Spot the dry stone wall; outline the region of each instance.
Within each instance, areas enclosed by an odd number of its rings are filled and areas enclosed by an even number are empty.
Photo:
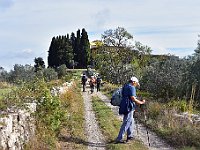
[[[31,116],[32,113],[36,111],[36,104],[34,103],[29,103],[28,105],[27,103],[27,108],[22,109],[18,109],[13,107],[2,112],[0,112],[1,117],[0,118],[0,149],[7,150],[19,150],[23,149],[23,145],[28,141],[29,141],[30,137],[34,135],[35,131],[34,119]]]

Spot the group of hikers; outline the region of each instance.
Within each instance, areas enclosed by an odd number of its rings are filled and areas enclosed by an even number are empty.
[[[141,85],[139,85],[139,80],[136,78],[138,77],[132,76],[129,81],[123,86],[121,94],[122,96],[121,101],[119,107],[119,114],[122,115],[123,115],[123,121],[119,132],[117,137],[115,141],[117,143],[125,143],[127,142],[135,139],[134,134],[134,115],[137,105],[141,105],[145,104],[145,100],[143,98],[143,100],[136,96],[136,88]],[[97,77],[93,76],[90,77],[88,81],[86,74],[83,74],[82,77],[83,92],[85,92],[86,84],[88,82],[89,82],[91,94],[92,93],[94,92],[95,85],[97,89],[97,92],[100,91],[100,86],[102,81],[99,74]],[[124,142],[123,138],[125,134],[127,135],[126,139]]]
[[[86,90],[86,85],[88,81],[89,83],[91,95],[94,91],[95,87],[96,87],[98,93],[100,90],[100,88],[102,80],[100,76],[101,75],[93,76],[94,75],[90,76],[89,80],[85,73],[83,73],[81,81],[82,83],[83,88],[83,92],[87,91]]]

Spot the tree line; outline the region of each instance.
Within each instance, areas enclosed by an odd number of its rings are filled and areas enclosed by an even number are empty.
[[[76,35],[72,32],[69,38],[69,34],[62,36],[53,37],[49,48],[48,55],[48,66],[54,68],[56,68],[64,64],[65,64],[67,68],[87,68],[87,67],[90,63],[90,45],[88,37],[88,35],[85,29],[83,28],[81,32],[80,31],[78,28]]]

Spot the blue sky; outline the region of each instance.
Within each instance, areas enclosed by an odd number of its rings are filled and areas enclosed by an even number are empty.
[[[197,46],[198,36],[200,33],[200,0],[122,0],[68,0],[0,0],[0,66],[4,67],[7,70],[13,69],[13,64],[29,64],[34,65],[34,57],[43,57],[46,63],[49,48],[52,37],[60,35],[65,35],[68,33],[75,32],[79,29],[85,28],[88,33],[90,41],[98,39],[101,39],[101,35],[105,30],[114,29],[119,26],[124,28],[133,35],[134,39],[152,48],[154,54],[168,54],[168,53],[182,57],[193,54],[194,50]]]

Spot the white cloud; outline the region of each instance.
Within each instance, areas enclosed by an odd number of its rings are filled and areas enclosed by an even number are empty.
[[[21,51],[24,53],[31,54],[32,52],[32,50],[30,49],[25,49]]]

